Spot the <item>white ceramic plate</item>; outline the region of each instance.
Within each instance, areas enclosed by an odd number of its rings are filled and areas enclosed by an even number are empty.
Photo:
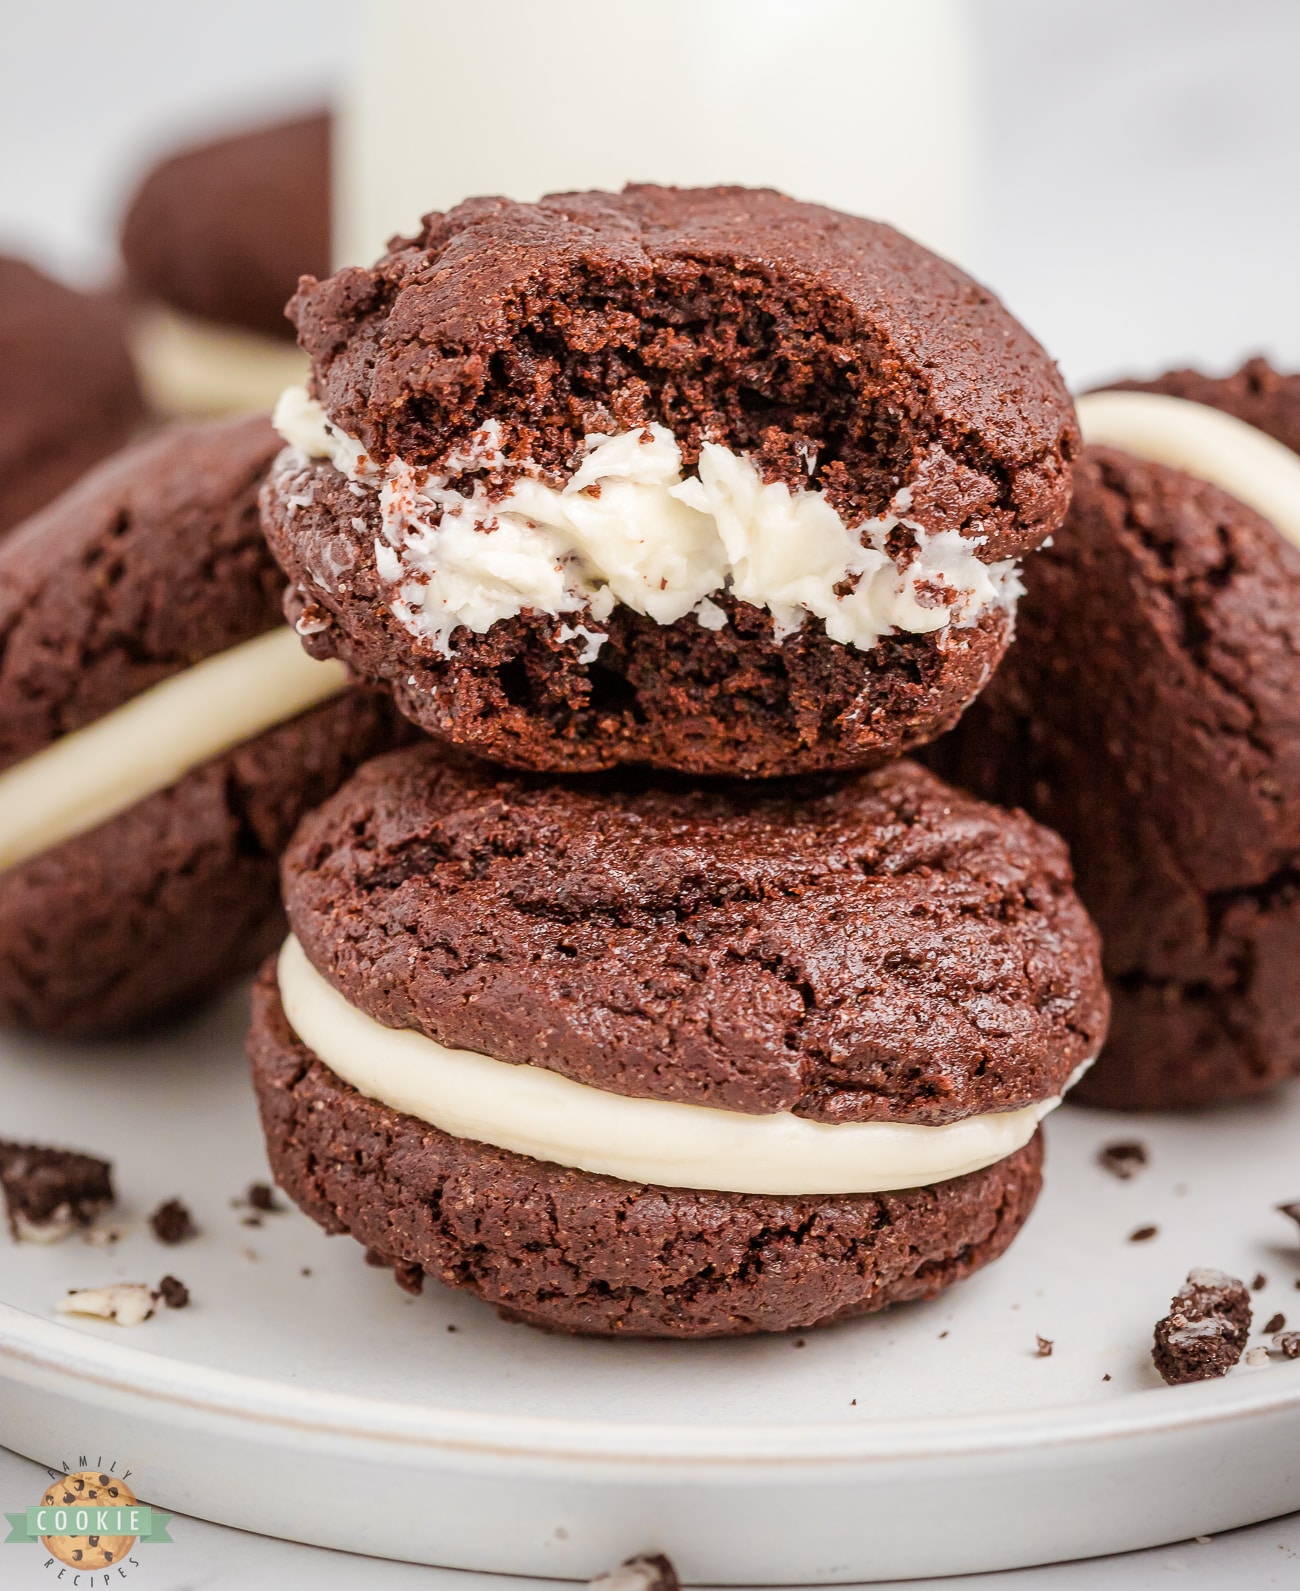
[[[125,1235],[115,1247],[0,1245],[0,1442],[51,1465],[109,1456],[133,1469],[142,1496],[158,1506],[301,1541],[441,1565],[584,1578],[637,1550],[666,1549],[695,1583],[843,1582],[960,1573],[1125,1550],[1233,1527],[1300,1508],[1300,1362],[1239,1369],[1219,1383],[1168,1390],[1150,1368],[1151,1327],[1189,1267],[1206,1264],[1269,1280],[1255,1298],[1257,1326],[1279,1311],[1300,1327],[1300,1245],[1274,1204],[1300,1195],[1300,1089],[1208,1118],[1159,1121],[1065,1109],[1049,1123],[1048,1188],[1024,1235],[1005,1260],[940,1300],[799,1338],[691,1344],[606,1343],[547,1336],[499,1321],[487,1306],[431,1285],[420,1300],[406,1296],[347,1239],[329,1240],[293,1210],[248,1227],[230,1201],[266,1170],[241,1055],[244,1000],[232,998],[194,1024],[139,1044],[84,1049],[6,1037],[0,1055],[0,1136],[82,1147],[114,1159]],[[131,1329],[52,1316],[65,1289],[117,1280],[155,1281],[168,1270],[189,1284],[195,1303]],[[183,1196],[203,1229],[196,1241],[167,1250],[149,1236],[145,1215],[168,1195]],[[1124,1183],[1097,1166],[1099,1145],[1134,1135],[1149,1145],[1149,1168]],[[1158,1236],[1133,1244],[1130,1232],[1154,1223]],[[1037,1335],[1055,1342],[1051,1357],[1037,1356]]]

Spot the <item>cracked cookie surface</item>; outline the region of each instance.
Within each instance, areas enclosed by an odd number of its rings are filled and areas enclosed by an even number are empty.
[[[1088,448],[1076,469],[1073,507],[1061,532],[1028,571],[1015,644],[1003,669],[957,731],[931,754],[935,767],[989,798],[1022,805],[1068,840],[1084,899],[1101,929],[1114,1013],[1107,1048],[1078,1091],[1079,1100],[1125,1108],[1190,1108],[1265,1089],[1300,1069],[1300,553],[1249,507],[1189,475],[1106,448]],[[1211,380],[1184,371],[1140,387],[1219,406],[1290,440],[1300,431],[1300,385],[1249,365],[1234,377]]]
[[[931,1124],[1028,1105],[1057,1094],[1100,1043],[1107,1011],[1095,931],[1074,893],[1064,845],[1026,817],[971,800],[911,762],[841,779],[699,786],[629,775],[554,781],[457,761],[427,742],[369,763],[330,801],[305,819],[284,858],[284,896],[291,924],[313,964],[345,998],[372,1017],[502,1061],[538,1065],[607,1091],[757,1113],[787,1110],[824,1122],[892,1120]]]

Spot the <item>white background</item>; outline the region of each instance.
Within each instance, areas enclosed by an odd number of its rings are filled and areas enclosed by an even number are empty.
[[[1052,350],[1075,385],[1123,371],[1144,373],[1186,361],[1223,371],[1256,350],[1288,368],[1300,367],[1300,115],[1296,103],[1300,8],[1290,0],[968,0],[981,114],[976,230],[964,265],[988,282]],[[78,282],[102,281],[113,272],[116,217],[134,179],[176,138],[322,98],[349,58],[360,0],[44,0],[21,8],[9,0],[0,60],[0,247],[23,251]],[[352,1559],[186,1522],[139,1574],[139,1584],[162,1591],[321,1587],[518,1587],[521,1583]],[[1099,1588],[1300,1586],[1300,1522],[1293,1519],[1220,1539],[1085,1565],[984,1577],[971,1591],[1095,1591]],[[0,1450],[0,1501],[16,1509],[39,1494],[42,1471]],[[35,1563],[0,1547],[0,1587],[52,1584]],[[917,84],[917,116],[925,115],[924,84]]]

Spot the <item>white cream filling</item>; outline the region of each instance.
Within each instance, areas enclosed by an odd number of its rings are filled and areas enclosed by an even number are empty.
[[[706,441],[696,474],[683,475],[681,451],[670,430],[658,424],[612,435],[589,435],[578,467],[560,490],[526,473],[496,502],[481,477],[468,495],[448,488],[452,476],[484,475],[501,465],[499,424],[488,421],[465,453],[446,462],[447,475],[432,475],[397,459],[379,468],[356,440],[335,427],[321,405],[300,388],[285,391],[273,417],[282,437],[304,459],[329,459],[357,489],[377,494],[383,533],[375,542],[376,568],[392,592],[388,606],[409,631],[450,656],[452,634],[462,624],[478,635],[527,609],[560,617],[588,610],[598,626],[619,602],[666,625],[693,613],[705,628],[719,629],[728,621],[712,598],[725,591],[772,614],[778,639],[796,633],[809,618],[820,618],[832,640],[868,650],[894,631],[922,634],[974,625],[989,607],[1012,608],[1021,591],[1015,559],[985,564],[976,556],[984,537],[929,531],[906,515],[913,501],[910,487],[900,488],[885,515],[848,526],[820,492],[764,481],[749,458]],[[890,533],[902,524],[916,543],[905,562],[895,563],[886,548]],[[605,635],[584,627],[585,652],[594,657]]]
[[[152,410],[173,416],[202,417],[272,408],[287,384],[303,380],[309,362],[295,344],[241,328],[221,325],[183,314],[160,304],[140,310],[131,321],[131,346],[143,390]]]
[[[311,660],[292,629],[273,630],[207,659],[167,679],[89,725],[68,734],[0,774],[0,869],[12,867],[100,824],[178,780],[183,774],[344,691],[349,681],[342,663]]]
[[[981,1115],[939,1126],[884,1122],[825,1124],[784,1112],[758,1116],[697,1105],[618,1095],[574,1081],[540,1067],[504,1063],[479,1053],[451,1049],[415,1031],[388,1028],[348,1003],[311,964],[296,937],[289,937],[279,956],[278,981],[286,1017],[294,1032],[331,1070],[361,1093],[454,1135],[545,1161],[634,1183],[767,1195],[868,1193],[929,1185],[982,1169],[1010,1155],[1029,1141],[1042,1119],[1060,1102],[1057,1096],[1015,1111]]]
[[[1300,546],[1300,457],[1280,442],[1234,416],[1202,404],[1162,394],[1104,390],[1079,397],[1075,404],[1086,443],[1116,447],[1143,459],[1176,468],[1216,486],[1268,519],[1285,538]]]

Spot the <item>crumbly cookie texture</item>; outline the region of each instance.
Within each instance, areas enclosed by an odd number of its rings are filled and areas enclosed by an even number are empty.
[[[413,1028],[451,1047],[548,1068],[600,1089],[758,1113],[788,1110],[820,1122],[898,1120],[932,1125],[1056,1097],[1102,1042],[1106,1018],[1097,936],[1072,889],[1068,858],[1059,840],[1024,817],[973,801],[911,762],[848,778],[751,787],[610,776],[597,783],[518,776],[453,760],[429,742],[372,762],[301,825],[283,860],[284,895],[292,926],[314,966],[352,1004],[388,1026]]]
[[[312,463],[300,449],[287,458],[263,497],[268,536],[292,584],[290,608],[316,655],[337,655],[392,689],[403,710],[432,733],[521,767],[585,770],[638,761],[695,772],[766,775],[882,762],[946,728],[993,671],[1010,638],[1011,562],[1050,535],[1064,513],[1077,434],[1071,405],[1052,363],[986,290],[889,228],[761,191],[631,188],[620,194],[558,195],[531,206],[476,199],[426,221],[374,266],[304,283],[291,308],[313,367],[313,391],[345,452]],[[674,522],[681,555],[642,569],[660,532],[612,549],[610,527],[600,530],[604,575],[575,573],[582,548],[591,557],[604,492],[628,496],[654,447],[673,455],[655,524]],[[741,501],[808,552],[803,589],[791,570],[760,567],[741,517],[727,518]],[[449,525],[488,524],[497,508],[490,570],[485,535],[453,537]],[[586,480],[604,454],[618,454],[614,475]],[[848,548],[835,559],[814,556],[821,544]]]
[[[114,1202],[111,1163],[81,1152],[28,1144],[0,1143],[0,1191],[3,1195],[10,1233],[15,1241],[49,1242],[61,1240],[75,1230],[89,1228],[98,1215]]]
[[[256,984],[249,1051],[269,1157],[279,1185],[328,1232],[349,1232],[408,1289],[418,1292],[426,1276],[476,1293],[508,1316],[551,1330],[593,1335],[697,1338],[802,1328],[876,1310],[893,1302],[932,1297],[1000,1255],[1018,1232],[1038,1195],[1041,1177],[1042,1135],[994,1167],[940,1185],[891,1194],[784,1198],[701,1192],[632,1184],[570,1170],[457,1138],[357,1094],[297,1041],[284,1018],[272,965]]]
[[[1171,1301],[1170,1314],[1156,1324],[1153,1360],[1158,1373],[1170,1385],[1225,1376],[1241,1359],[1248,1337],[1252,1315],[1249,1291],[1241,1281],[1216,1270],[1205,1268],[1191,1270],[1184,1285]]]

